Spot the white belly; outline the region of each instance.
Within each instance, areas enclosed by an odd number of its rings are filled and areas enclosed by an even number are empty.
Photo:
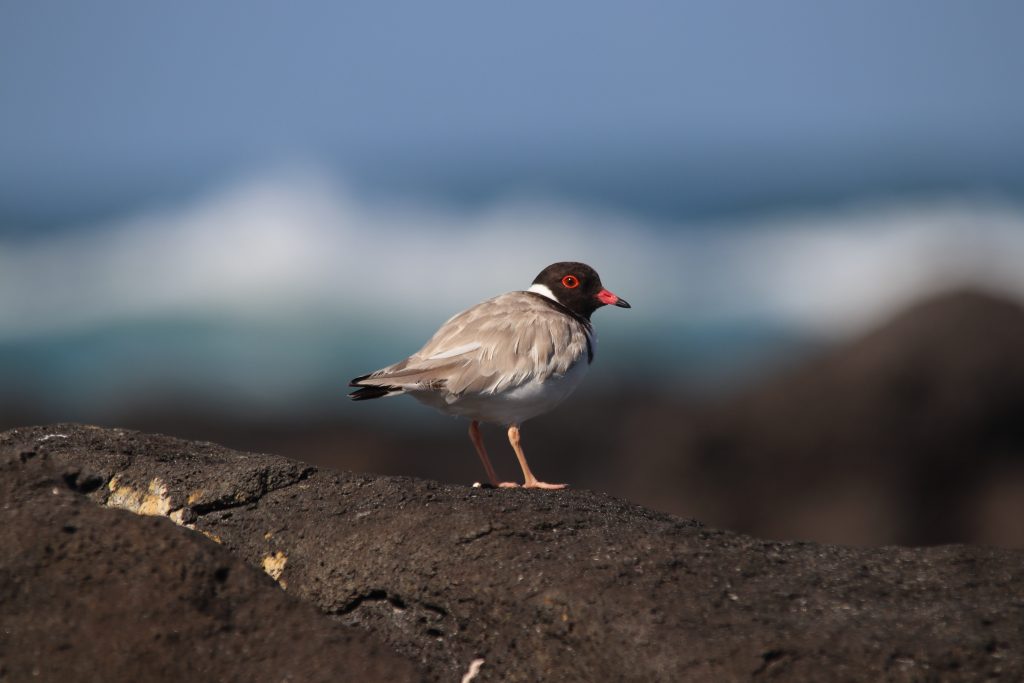
[[[505,391],[493,394],[464,394],[458,397],[448,397],[442,392],[409,392],[414,398],[447,414],[498,424],[519,424],[531,418],[552,410],[573,392],[582,380],[590,366],[585,359],[580,359],[563,375],[550,375],[546,381],[530,381]]]

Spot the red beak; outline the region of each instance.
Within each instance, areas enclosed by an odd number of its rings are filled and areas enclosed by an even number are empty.
[[[607,289],[602,289],[595,297],[605,305],[612,305],[625,308],[631,308],[630,304]]]

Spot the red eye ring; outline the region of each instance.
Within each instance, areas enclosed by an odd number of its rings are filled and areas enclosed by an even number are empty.
[[[573,289],[579,286],[579,279],[572,275],[567,275],[562,278],[561,282],[566,288]]]

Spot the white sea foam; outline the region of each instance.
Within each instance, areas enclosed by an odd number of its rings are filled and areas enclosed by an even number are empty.
[[[279,174],[233,186],[188,205],[143,213],[101,225],[83,226],[33,240],[0,241],[0,339],[81,329],[124,320],[195,314],[273,321],[284,316],[410,316],[438,321],[486,296],[527,287],[538,270],[556,260],[586,260],[600,271],[607,286],[631,302],[629,325],[756,319],[816,334],[842,334],[859,328],[930,291],[973,283],[1024,296],[1024,207],[1006,201],[953,199],[866,205],[710,224],[664,225],[576,206],[509,201],[480,211],[366,200],[345,191],[339,183],[319,173]]]

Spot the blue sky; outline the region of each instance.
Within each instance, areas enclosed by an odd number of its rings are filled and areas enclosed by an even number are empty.
[[[1024,191],[1023,4],[1009,1],[714,2],[562,3],[385,3],[285,2],[149,3],[103,0],[75,2],[0,2],[0,230],[116,213],[195,192],[213,183],[284,164],[323,164],[363,190],[427,195],[464,203],[519,193],[561,196],[677,218],[752,206],[884,194],[985,190],[1013,194]]]

